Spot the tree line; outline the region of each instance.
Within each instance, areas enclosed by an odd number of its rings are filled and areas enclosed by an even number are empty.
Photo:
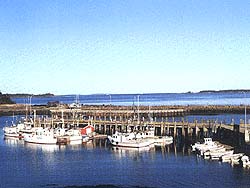
[[[13,102],[11,98],[8,94],[2,94],[0,91],[0,104],[15,104],[14,100]]]

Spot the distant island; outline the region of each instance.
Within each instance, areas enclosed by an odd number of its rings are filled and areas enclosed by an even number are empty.
[[[52,97],[55,95],[50,93],[40,94],[27,94],[21,93],[23,94],[7,94],[12,98],[26,98],[31,96],[34,97]]]
[[[198,92],[201,93],[245,93],[250,92],[250,90],[248,89],[232,89],[228,90],[205,90]]]
[[[0,91],[0,104],[15,104],[15,102],[11,100],[10,96],[7,94],[2,94]]]

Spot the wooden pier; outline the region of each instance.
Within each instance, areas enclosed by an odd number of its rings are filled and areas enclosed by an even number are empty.
[[[150,127],[154,127],[157,135],[171,135],[175,137],[180,135],[185,136],[190,136],[202,134],[203,135],[208,135],[212,133],[216,133],[221,130],[229,131],[236,135],[240,134],[245,136],[249,142],[249,136],[250,124],[245,124],[242,120],[238,126],[232,121],[229,125],[221,122],[203,120],[199,122],[195,120],[192,122],[185,121],[184,116],[192,114],[208,113],[211,114],[220,112],[223,113],[230,112],[234,113],[235,112],[244,113],[244,106],[175,106],[123,106],[101,105],[91,105],[81,106],[81,108],[70,108],[66,105],[58,107],[45,108],[44,106],[35,107],[31,106],[34,112],[27,113],[25,106],[19,105],[6,105],[2,107],[2,112],[6,113],[10,112],[14,114],[12,110],[17,110],[14,112],[22,112],[22,114],[31,115],[42,114],[39,118],[35,118],[34,125],[37,126],[56,127],[60,126],[81,127],[88,125],[93,125],[97,133],[106,134],[111,134],[117,131],[122,131],[124,132],[136,130],[144,130]],[[175,117],[179,117],[180,121],[176,121]],[[247,106],[247,113],[249,113],[249,106]]]
[[[116,120],[112,121],[97,119],[97,117],[89,117],[89,119],[79,119],[75,120],[69,119],[64,119],[63,121],[60,119],[53,119],[53,126],[62,126],[63,123],[64,126],[69,125],[72,127],[79,127],[87,125],[91,125],[94,126],[95,130],[100,133],[105,134],[111,134],[117,131],[126,132],[136,130],[145,130],[149,127],[155,127],[158,131],[158,135],[163,135],[170,134],[176,136],[178,135],[181,129],[181,135],[189,135],[196,134],[202,130],[205,133],[210,130],[214,132],[219,128],[228,130],[233,131],[237,131],[243,134],[245,131],[245,129],[250,130],[250,124],[245,125],[243,124],[238,125],[232,124],[224,124],[221,122],[219,123],[214,121],[210,121],[198,122],[199,121],[192,122],[180,121],[182,122],[173,121],[175,122],[162,121],[158,122],[152,121],[151,122],[147,121],[139,121],[141,122],[133,121],[128,120],[126,121],[122,121]],[[47,127],[52,125],[47,123]]]
[[[155,134],[158,135],[171,135],[175,137],[180,136],[194,136],[201,135],[208,136],[222,130],[230,131],[234,134],[240,134],[244,135],[247,131],[248,137],[249,137],[250,124],[245,124],[242,119],[239,125],[234,124],[233,119],[230,124],[226,124],[221,122],[209,120],[203,120],[199,122],[196,120],[192,122],[185,121],[183,117],[181,121],[175,121],[174,116],[170,118],[167,114],[171,113],[176,115],[177,114],[185,114],[185,109],[157,110],[151,110],[150,113],[146,110],[142,110],[138,112],[131,110],[119,109],[115,111],[111,111],[103,109],[90,109],[86,110],[80,109],[55,109],[51,110],[52,118],[51,122],[51,126],[66,126],[83,127],[87,125],[92,125],[97,133],[104,134],[109,134],[115,133],[115,131],[127,132],[135,130],[145,130],[150,127],[154,127],[156,131]],[[148,116],[151,114],[151,117]]]

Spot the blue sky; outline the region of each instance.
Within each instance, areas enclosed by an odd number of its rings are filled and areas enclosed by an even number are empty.
[[[195,1],[189,0],[176,1],[172,0],[127,0],[123,1],[115,0],[78,0],[46,0],[5,0],[1,0],[0,6],[0,90],[4,93],[32,93],[36,94],[49,92],[57,94],[84,94],[107,93],[133,93],[178,92],[197,91],[209,89],[250,89],[250,1],[199,0]]]

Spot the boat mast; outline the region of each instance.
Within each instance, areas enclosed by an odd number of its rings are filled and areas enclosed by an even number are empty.
[[[140,95],[137,95],[138,109],[138,117],[137,122],[139,126],[140,123],[140,114],[139,103],[139,99]]]
[[[25,104],[26,114],[25,120],[26,119],[25,121],[27,121],[28,117],[28,101],[25,100]],[[28,97],[28,99],[29,99],[29,98]]]

